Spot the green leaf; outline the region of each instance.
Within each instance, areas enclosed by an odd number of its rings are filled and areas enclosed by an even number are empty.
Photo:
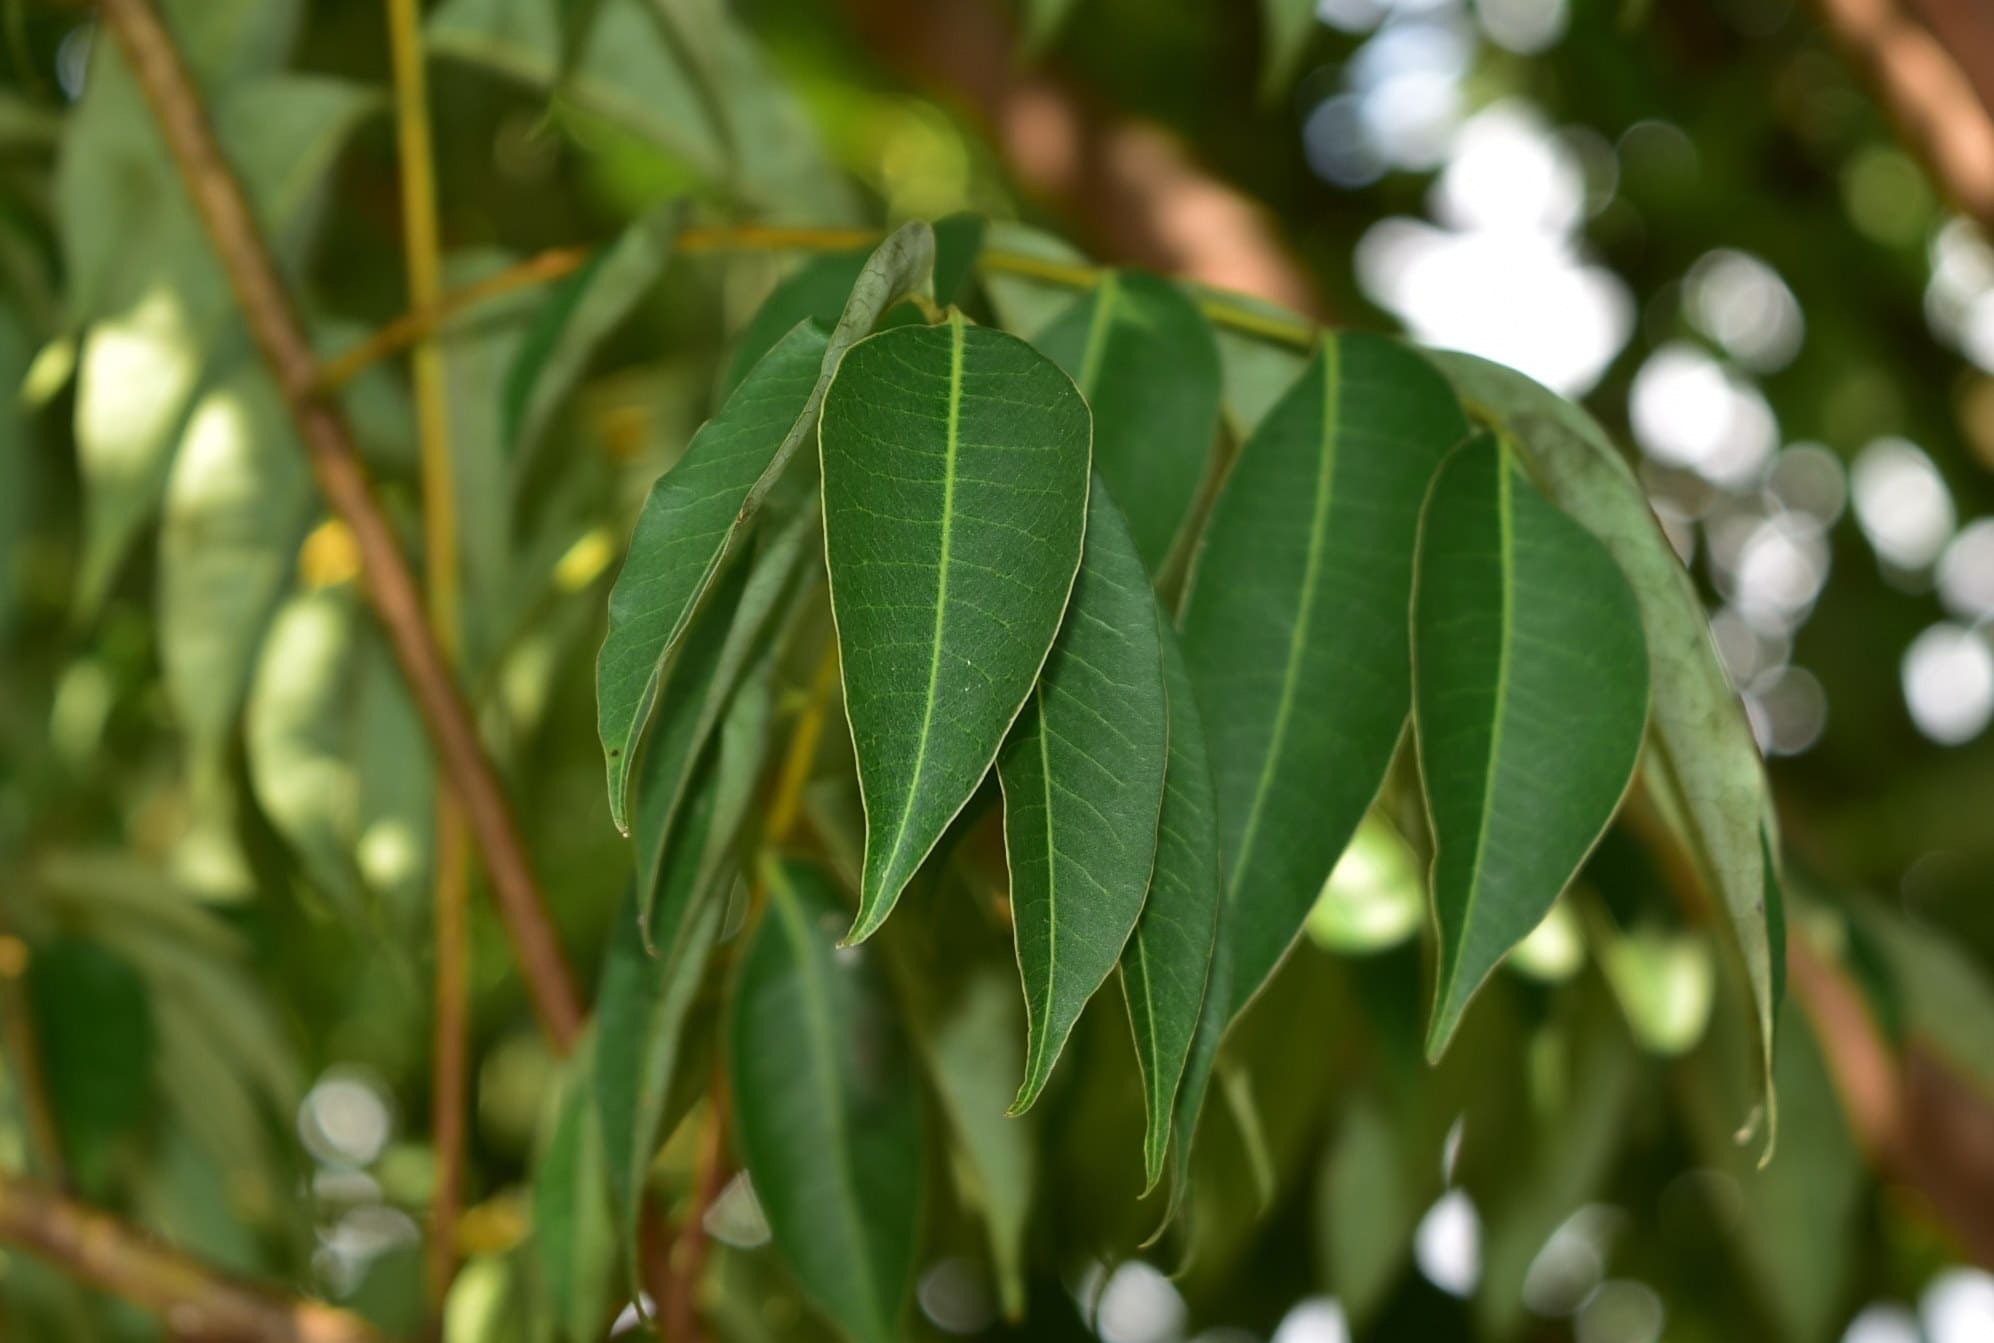
[[[1214,454],[1220,407],[1220,364],[1213,333],[1193,300],[1170,280],[1136,271],[1111,271],[1035,336],[1032,342],[1072,375],[1095,417],[1095,469],[1122,508],[1142,560],[1152,572],[1161,570],[1181,533]]]
[[[1605,544],[1635,592],[1652,667],[1654,745],[1648,775],[1679,817],[1707,882],[1725,909],[1751,985],[1769,1110],[1773,1034],[1785,957],[1776,874],[1768,865],[1769,801],[1763,763],[1736,694],[1710,640],[1707,617],[1692,580],[1660,528],[1631,469],[1604,431],[1586,412],[1513,370],[1465,354],[1438,354],[1434,359],[1477,413],[1509,429],[1538,483],[1557,505]]]
[[[902,228],[876,248],[849,294],[843,314],[828,341],[806,324],[793,329],[700,432],[679,463],[659,481],[640,516],[627,559],[610,596],[610,624],[597,665],[598,721],[608,771],[612,818],[627,831],[628,786],[634,748],[653,707],[665,667],[717,571],[740,543],[748,523],[816,425],[826,390],[847,348],[864,336],[895,301],[930,284],[934,237],[926,224],[917,222]]]
[[[534,1247],[558,1337],[576,1343],[599,1339],[609,1315],[609,1275],[614,1253],[612,1226],[607,1202],[603,1140],[587,1074],[592,1065],[586,1054],[580,1057],[559,1098],[553,1128],[535,1164],[532,1178]]]
[[[1214,803],[1203,725],[1195,703],[1188,671],[1175,635],[1158,612],[1168,713],[1168,761],[1157,833],[1155,864],[1146,903],[1121,960],[1122,982],[1143,1079],[1147,1119],[1144,1154],[1147,1193],[1161,1178],[1172,1135],[1174,1106],[1206,998],[1222,891]]]
[[[1016,334],[1033,337],[1074,301],[1072,285],[1036,277],[990,269],[981,276],[982,286],[1001,325]],[[988,225],[985,242],[989,250],[1067,265],[1089,265],[1086,255],[1058,236],[1012,221],[994,220]]]
[[[870,253],[863,247],[844,251],[822,253],[808,257],[770,292],[740,333],[721,385],[722,394],[729,397],[766,355],[800,323],[809,320],[828,330],[834,325]]]
[[[903,1336],[898,1322],[912,1282],[925,1157],[920,1093],[892,1006],[870,951],[836,947],[844,909],[825,875],[809,865],[769,861],[764,868],[769,904],[744,958],[735,992],[730,1052],[740,1149],[778,1248],[813,1303],[848,1336],[863,1343],[888,1343]]]
[[[1078,570],[1086,521],[1090,435],[1088,408],[1065,374],[1020,339],[969,325],[956,312],[944,326],[896,328],[853,346],[826,398],[820,436],[827,560],[849,720],[868,826],[860,909],[849,940],[859,942],[880,927],[906,884],[988,771],[1045,663]]]
[[[1065,618],[1040,677],[998,757],[1015,942],[1029,1020],[1025,1074],[1011,1113],[1021,1113],[1037,1099],[1086,1003],[1115,967],[1144,907],[1156,855],[1170,731],[1154,593],[1133,539],[1101,481],[1091,489],[1082,559]]]
[[[1327,341],[1244,446],[1217,498],[1194,564],[1182,619],[1184,649],[1204,722],[1217,802],[1220,851],[1227,865],[1225,935],[1231,952],[1229,1018],[1251,1000],[1296,939],[1321,888],[1381,784],[1399,741],[1411,695],[1407,617],[1419,509],[1434,468],[1468,429],[1444,382],[1417,355],[1379,337],[1343,333]]]
[[[1039,56],[1057,37],[1073,10],[1076,0],[1025,0],[1025,19],[1022,49],[1027,58]]]
[[[191,415],[169,479],[159,545],[159,612],[161,655],[166,688],[197,760],[220,760],[231,734],[268,623],[288,585],[296,549],[314,509],[311,482],[285,406],[260,365],[245,363],[203,396]]]
[[[937,303],[944,306],[960,303],[968,289],[981,253],[989,222],[983,214],[963,210],[933,221],[936,244],[934,271],[934,295]]]
[[[1263,37],[1262,68],[1259,95],[1264,105],[1276,104],[1293,83],[1318,22],[1314,0],[1261,0],[1260,8]]]
[[[1609,823],[1632,777],[1648,709],[1648,667],[1638,611],[1632,593],[1605,548],[1534,489],[1503,444],[1485,435],[1450,455],[1434,482],[1422,521],[1413,633],[1416,737],[1435,841],[1432,886],[1441,957],[1427,1052],[1442,1053],[1469,999],[1498,962],[1542,920]]]
[[[755,553],[735,563],[714,588],[715,598],[700,614],[669,674],[663,708],[643,747],[637,784],[637,808],[633,828],[639,877],[639,920],[648,937],[659,912],[660,875],[675,837],[677,821],[708,742],[739,690],[755,679],[750,669],[807,586],[806,569],[814,555],[818,521],[814,512],[799,512],[777,531],[760,538]]]
[[[648,1171],[659,1144],[668,1091],[681,1057],[683,1032],[725,912],[724,900],[687,898],[687,916],[667,955],[647,953],[633,900],[616,920],[606,955],[596,1011],[596,1064],[593,1075],[594,1103],[599,1119],[610,1205],[634,1282],[638,1224]],[[704,854],[704,846],[689,843],[676,850],[666,876],[667,890],[695,886]],[[711,821],[710,789],[694,809],[697,823]]]
[[[581,269],[567,278],[546,297],[518,347],[506,379],[503,404],[503,444],[516,480],[520,477],[557,408],[578,383],[594,353],[649,292],[669,263],[684,213],[682,205],[673,201],[632,222],[614,242],[595,253]]]

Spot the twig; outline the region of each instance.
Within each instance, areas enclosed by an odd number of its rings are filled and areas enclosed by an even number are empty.
[[[462,1200],[468,1057],[468,909],[470,866],[462,810],[447,783],[438,792],[434,826],[436,855],[433,897],[435,953],[431,1109],[438,1173],[424,1267],[432,1308],[440,1308],[456,1267],[456,1224]],[[393,75],[409,296],[413,310],[434,310],[443,295],[434,164],[418,0],[387,0],[387,22]],[[426,335],[410,349],[421,467],[425,576],[431,627],[450,666],[458,661],[461,624],[458,527],[446,376],[441,350],[433,335]]]
[[[534,1007],[556,1048],[567,1053],[579,1035],[583,1018],[581,1002],[502,788],[426,618],[423,600],[390,522],[374,498],[362,463],[341,415],[321,394],[318,364],[237,180],[222,157],[194,86],[151,0],[103,0],[100,16],[133,68],[253,335],[291,413],[321,489],[355,537],[375,612],[385,628],[439,757],[442,772],[462,802]]]
[[[367,368],[411,346],[462,313],[489,300],[566,277],[586,263],[592,252],[578,246],[548,250],[473,284],[444,294],[434,305],[404,313],[325,364],[319,380],[322,390],[337,390]],[[690,255],[748,251],[836,251],[877,242],[882,235],[875,231],[764,227],[689,229],[678,238],[675,250]],[[1225,292],[1201,285],[1200,308],[1212,322],[1253,337],[1306,350],[1312,347],[1321,332],[1315,323],[1301,317],[1281,318],[1230,299]],[[999,249],[984,249],[976,260],[978,270],[1019,276],[1075,289],[1093,288],[1108,268],[1046,259]]]
[[[114,1219],[0,1172],[0,1239],[22,1246],[57,1263],[92,1284],[160,1315],[172,1337],[209,1343],[381,1343],[376,1331],[357,1316],[316,1302],[289,1299],[219,1273],[178,1252],[157,1244]]]
[[[1903,12],[1894,0],[1816,0],[1824,22],[1849,59],[1869,79],[1909,148],[1922,159],[1944,193],[1977,221],[1984,232],[1994,237],[1994,115],[1983,105],[1962,66],[1935,35]]]

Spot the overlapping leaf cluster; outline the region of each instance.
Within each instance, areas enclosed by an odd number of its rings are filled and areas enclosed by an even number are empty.
[[[775,1238],[810,1297],[852,1337],[890,1338],[915,1265],[924,1071],[971,1165],[1004,1170],[1006,1138],[954,1087],[934,1040],[959,1027],[928,982],[952,972],[895,950],[896,906],[925,926],[973,915],[936,904],[994,873],[1012,932],[1025,1026],[1014,1115],[1040,1098],[1085,1007],[1118,976],[1144,1083],[1146,1181],[1183,1191],[1197,1119],[1225,1038],[1289,952],[1331,872],[1403,754],[1425,798],[1406,838],[1429,851],[1438,957],[1427,1049],[1438,1058],[1484,979],[1548,915],[1640,775],[1727,909],[1768,1041],[1780,934],[1758,760],[1710,650],[1692,590],[1614,449],[1581,413],[1508,370],[1360,334],[1324,332],[1306,352],[1221,342],[1195,295],[1155,276],[1109,271],[1057,304],[1019,279],[978,275],[981,224],[906,225],[875,250],[810,259],[773,293],[741,338],[721,407],[650,495],[613,594],[597,689],[613,812],[633,826],[639,858],[631,936],[604,983],[596,1085],[619,1215],[634,1229],[645,1155],[657,1142],[688,982],[708,973],[718,909],[735,888],[755,926],[730,991],[732,1081],[740,1147]],[[769,685],[779,668],[830,660],[824,685],[849,727],[849,764],[774,768]],[[1014,1306],[1020,1219],[984,1189],[995,1255]],[[801,828],[777,819],[806,785],[823,803]],[[766,777],[777,799],[761,813],[747,803]]]

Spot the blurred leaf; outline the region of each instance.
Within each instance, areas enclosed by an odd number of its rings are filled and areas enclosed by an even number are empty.
[[[151,1081],[155,1044],[146,986],[131,966],[99,945],[65,935],[38,947],[30,960],[26,984],[50,1106],[68,1159],[86,1192],[102,1197],[121,1142],[129,1142],[151,1113],[153,1094]]]
[[[1168,713],[1168,760],[1158,825],[1154,871],[1145,905],[1121,960],[1122,980],[1143,1079],[1147,1116],[1144,1156],[1146,1192],[1161,1178],[1172,1135],[1174,1106],[1198,1025],[1215,948],[1221,891],[1214,802],[1203,727],[1184,660],[1174,632],[1160,608],[1157,612]]]
[[[982,285],[1003,328],[1031,338],[1073,303],[1072,285],[994,269],[982,275]],[[1068,265],[1084,266],[1090,263],[1084,253],[1054,235],[1012,221],[992,220],[986,230],[985,249]]]
[[[1292,346],[1225,326],[1213,327],[1220,363],[1223,405],[1226,425],[1234,438],[1244,442],[1305,369],[1309,356]],[[1306,326],[1309,320],[1287,309],[1244,295],[1227,293],[1223,299],[1229,305],[1284,324]],[[1211,297],[1210,292],[1194,287],[1192,293],[1201,298]]]
[[[1261,0],[1260,11],[1262,34],[1262,66],[1259,94],[1262,104],[1276,105],[1294,82],[1310,41],[1319,24],[1314,0]]]
[[[294,554],[313,507],[310,478],[284,404],[259,366],[244,364],[204,395],[192,413],[168,483],[160,542],[159,616],[161,655],[167,688],[196,757],[218,758],[232,730],[266,626],[289,579]]]
[[[1648,673],[1639,615],[1632,592],[1602,545],[1535,491],[1503,444],[1485,435],[1450,455],[1434,481],[1422,519],[1413,620],[1414,720],[1436,851],[1431,882],[1441,955],[1427,1052],[1442,1053],[1471,997],[1502,958],[1540,923],[1610,822],[1632,777],[1648,712]]]
[[[609,1276],[616,1253],[606,1190],[603,1139],[587,1076],[594,1066],[584,1050],[562,1090],[551,1132],[535,1163],[532,1183],[535,1251],[558,1337],[573,1343],[591,1343],[601,1337],[610,1313]]]
[[[1651,661],[1655,745],[1644,776],[1680,819],[1703,874],[1725,909],[1748,976],[1761,1039],[1761,1071],[1768,1082],[1769,1140],[1776,1131],[1775,1093],[1770,1088],[1773,1031],[1785,961],[1782,915],[1778,907],[1776,873],[1768,873],[1766,829],[1770,827],[1766,778],[1756,744],[1708,632],[1708,620],[1694,584],[1651,512],[1639,482],[1607,435],[1586,412],[1512,370],[1463,354],[1435,354],[1435,360],[1478,416],[1492,417],[1511,431],[1536,480],[1556,504],[1605,544],[1635,592]]]
[[[798,268],[781,281],[756,310],[737,338],[720,393],[729,398],[762,360],[807,319],[828,331],[836,322],[870,254],[866,248],[809,255]]]
[[[975,274],[976,264],[980,257],[989,222],[983,214],[965,211],[946,216],[933,222],[936,245],[934,268],[934,294],[936,302],[944,307],[961,303]]]
[[[1073,377],[1094,414],[1094,468],[1123,509],[1143,564],[1152,572],[1160,571],[1179,538],[1214,453],[1220,406],[1220,366],[1212,332],[1193,300],[1172,282],[1140,271],[1105,272],[1097,284],[1032,337],[1035,344]]]
[[[1343,333],[1329,340],[1245,445],[1215,503],[1192,570],[1182,618],[1183,642],[1209,744],[1227,878],[1225,933],[1232,959],[1228,1013],[1233,1016],[1254,996],[1297,937],[1318,894],[1384,778],[1402,731],[1411,695],[1407,620],[1417,519],[1428,481],[1445,452],[1466,435],[1466,424],[1443,383],[1419,357],[1381,338]]]
[[[859,915],[848,940],[861,941],[879,928],[906,885],[985,775],[1029,695],[1057,632],[1080,561],[1088,495],[1089,415],[1084,402],[1059,368],[1015,337],[968,323],[955,311],[946,325],[887,330],[851,348],[824,404],[821,442],[827,562],[849,720],[868,821]]]
[[[1022,46],[1024,55],[1030,58],[1042,54],[1057,37],[1074,7],[1076,0],[1024,0],[1023,6],[1025,13]]]
[[[1325,1281],[1343,1307],[1354,1329],[1360,1330],[1372,1320],[1402,1272],[1419,1219],[1442,1190],[1440,1155],[1395,1124],[1408,1116],[1391,1112],[1378,1100],[1362,1092],[1349,1105],[1331,1142],[1325,1146],[1317,1186],[1315,1212],[1318,1245],[1326,1263]]]
[[[836,947],[844,909],[825,876],[809,865],[768,862],[762,871],[769,899],[761,924],[745,954],[735,990],[730,1061],[740,1148],[778,1248],[812,1301],[855,1341],[887,1343],[902,1336],[898,1323],[913,1278],[924,1163],[921,1099],[891,1003],[868,950]]]
[[[578,384],[596,350],[644,299],[671,259],[684,212],[680,202],[660,206],[628,225],[616,240],[596,252],[585,265],[548,294],[517,347],[505,382],[502,414],[505,451],[514,480],[520,480],[555,411]]]
[[[1155,598],[1137,546],[1102,481],[1096,478],[1089,493],[1083,553],[1063,622],[1039,677],[998,756],[1015,942],[1029,1022],[1024,1077],[1011,1111],[1021,1113],[1037,1099],[1086,1003],[1117,965],[1144,906],[1156,857],[1170,730]]]
[[[1906,1032],[1928,1044],[1988,1095],[1994,1095],[1994,986],[1968,953],[1943,930],[1914,919],[1879,901],[1849,901],[1847,907],[1854,920],[1880,947],[1892,985],[1901,1001]]]

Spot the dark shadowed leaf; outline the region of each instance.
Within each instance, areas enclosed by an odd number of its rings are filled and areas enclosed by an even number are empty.
[[[1504,445],[1486,434],[1452,454],[1435,480],[1422,521],[1413,633],[1416,731],[1435,844],[1432,892],[1441,945],[1435,1011],[1427,1039],[1430,1056],[1443,1051],[1469,999],[1498,962],[1542,920],[1610,821],[1631,779],[1646,719],[1649,690],[1646,651],[1634,596],[1604,547],[1536,491]]]
[[[1064,372],[1015,336],[967,325],[958,312],[944,326],[896,328],[853,346],[826,399],[821,435],[827,558],[849,720],[866,811],[867,837],[859,916],[850,937],[861,941],[879,927],[907,883],[991,766],[1052,645],[1079,563],[1086,520],[1090,428],[1087,407]]]
[[[1167,279],[1135,271],[1112,271],[1032,338],[1034,343],[1073,376],[1095,417],[1095,468],[1122,510],[1142,560],[1152,572],[1160,570],[1178,538],[1213,457],[1220,410],[1220,365],[1213,334],[1191,296]]]
[[[1146,1184],[1152,1188],[1161,1177],[1172,1136],[1174,1107],[1203,1008],[1215,942],[1221,890],[1215,814],[1203,727],[1176,635],[1159,610],[1169,717],[1169,756],[1157,835],[1155,867],[1143,911],[1121,960],[1122,981],[1143,1076],[1147,1121],[1144,1149]]]
[[[1380,786],[1401,734],[1411,694],[1407,626],[1417,516],[1434,468],[1468,429],[1443,380],[1416,355],[1380,337],[1344,334],[1328,341],[1263,420],[1227,475],[1198,552],[1182,619],[1183,643],[1209,745],[1221,852],[1227,865],[1225,936],[1231,952],[1230,1015],[1250,1000],[1294,941],[1333,866]]]
[[[920,1093],[895,1013],[869,950],[836,946],[845,911],[824,873],[809,865],[770,861],[762,868],[769,902],[742,964],[734,998],[730,1053],[739,1147],[778,1248],[815,1306],[859,1343],[887,1343],[902,1336],[900,1317],[912,1282],[925,1155]]]
[[[1170,727],[1153,590],[1135,545],[1102,481],[1093,482],[1082,560],[1063,624],[1041,675],[998,758],[1015,941],[1029,1017],[1025,1073],[1012,1112],[1022,1112],[1037,1098],[1086,1004],[1117,963],[1143,909],[1156,853]]]

